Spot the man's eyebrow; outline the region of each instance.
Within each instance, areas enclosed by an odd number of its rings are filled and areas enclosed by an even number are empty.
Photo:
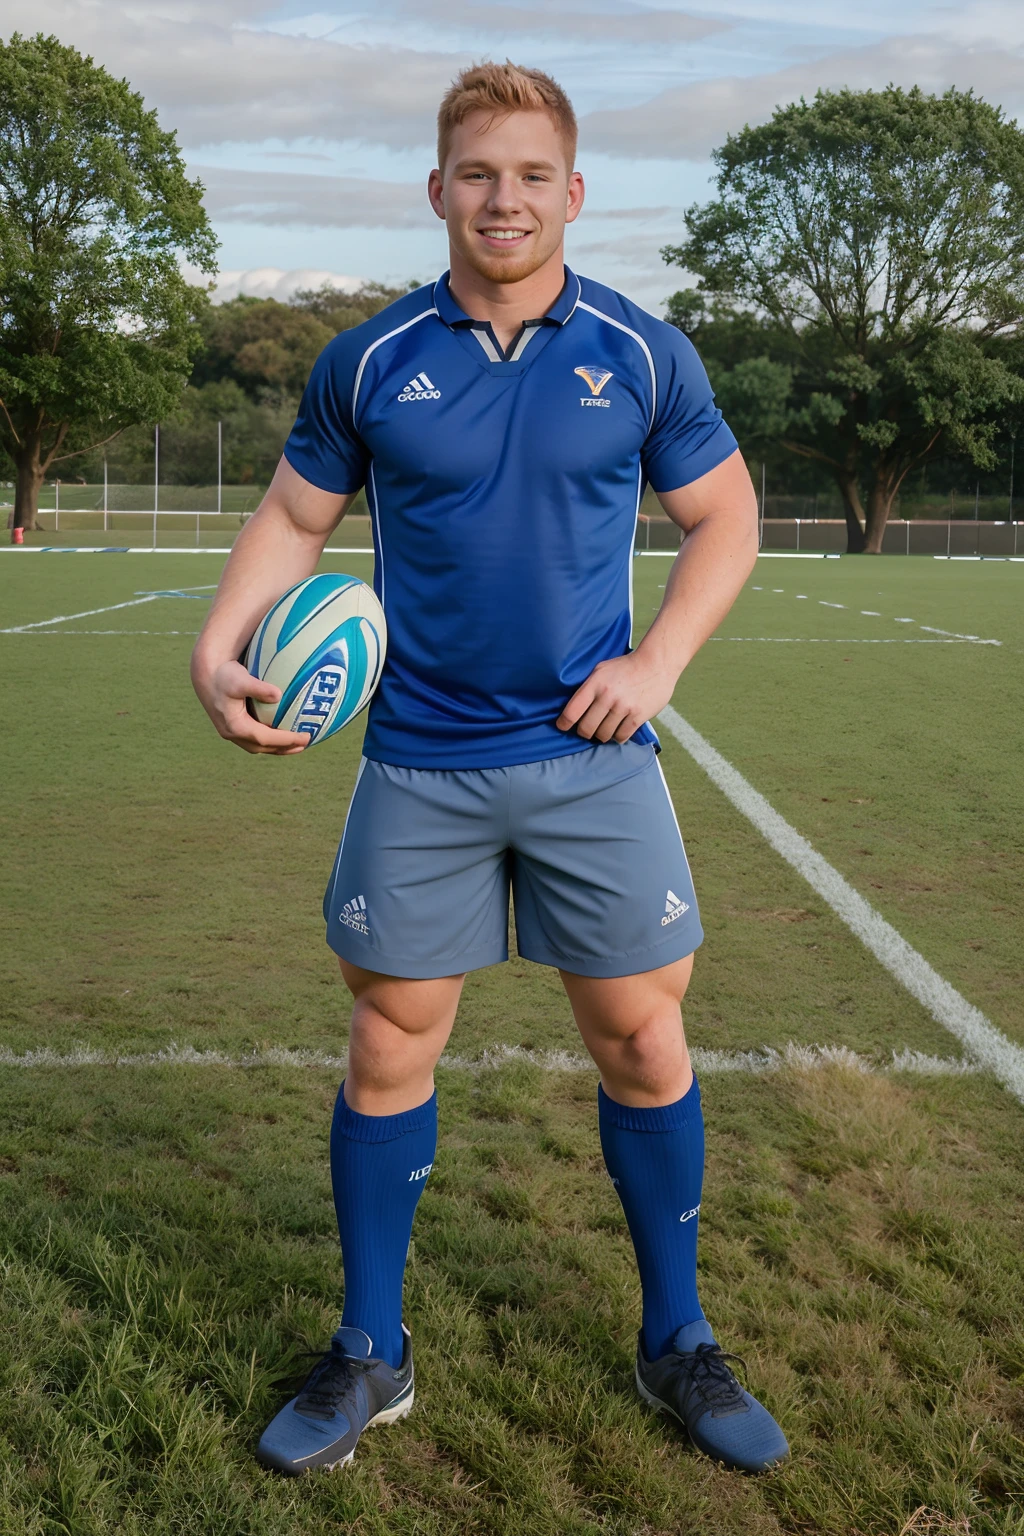
[[[454,168],[456,172],[463,172],[473,169],[483,170],[491,172],[497,169],[492,163],[483,158],[468,158],[457,161]],[[517,168],[521,171],[533,171],[540,170],[554,172],[557,168],[554,163],[542,160],[521,162]]]

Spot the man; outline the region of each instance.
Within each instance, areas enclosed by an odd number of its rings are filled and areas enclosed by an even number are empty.
[[[272,487],[235,544],[192,662],[196,690],[221,734],[251,752],[296,753],[306,738],[259,725],[247,712],[245,698],[277,699],[235,660],[273,600],[313,571],[326,541],[363,484],[373,520],[377,589],[389,622],[388,660],[369,712],[363,758],[323,911],[353,1002],[348,1075],[337,1096],[330,1158],[345,1272],[344,1316],[328,1351],[260,1439],[260,1461],[287,1474],[349,1461],[363,1427],[403,1417],[413,1399],[412,1341],[402,1321],[402,1285],[413,1215],[435,1155],[437,1115],[432,1072],[453,1024],[465,972],[506,959],[510,882],[521,954],[559,969],[580,1032],[598,1068],[601,1146],[633,1238],[644,1296],[635,1378],[642,1397],[684,1424],[698,1447],[730,1466],[761,1471],[789,1452],[780,1428],[734,1378],[696,1296],[696,1242],[705,1150],[700,1102],[681,1027],[680,1006],[702,934],[686,856],[648,723],[670,699],[681,671],[729,610],[756,560],[756,504],[745,467],[689,341],[609,289],[577,277],[563,266],[564,228],[583,207],[573,108],[557,84],[541,72],[492,63],[462,73],[439,110],[439,160],[427,192],[450,237],[451,272],[332,341],[316,363]],[[636,651],[630,651],[632,550],[637,510],[646,482],[686,536],[655,621]]]

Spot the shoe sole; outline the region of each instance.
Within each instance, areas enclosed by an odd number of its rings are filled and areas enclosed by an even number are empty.
[[[397,1422],[409,1414],[413,1406],[415,1393],[413,1385],[405,1396],[381,1410],[364,1425],[360,1435],[370,1428]],[[357,1445],[347,1455],[334,1461],[318,1463],[308,1466],[284,1468],[272,1463],[262,1463],[270,1469],[289,1476],[300,1476],[314,1472],[331,1472],[348,1465],[353,1461]]]
[[[747,1468],[725,1462],[721,1457],[706,1449],[693,1438],[684,1420],[672,1406],[656,1396],[646,1385],[641,1378],[638,1366],[635,1370],[635,1379],[638,1392],[643,1401],[660,1414],[672,1419],[681,1426],[690,1442],[698,1452],[707,1456],[732,1470],[741,1472],[745,1475],[758,1475],[782,1464],[788,1458],[784,1456],[755,1469]]]
[[[361,1434],[369,1428],[396,1423],[409,1414],[414,1402],[414,1388],[411,1388],[407,1396],[383,1409],[366,1423]],[[356,1449],[355,1445],[348,1455],[334,1462],[321,1464],[317,1467],[309,1470],[332,1471],[348,1465],[353,1461]]]

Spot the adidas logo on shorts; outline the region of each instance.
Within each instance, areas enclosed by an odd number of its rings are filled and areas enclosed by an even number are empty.
[[[689,910],[689,905],[676,896],[670,888],[666,893],[665,914],[661,920],[661,926],[667,926]]]
[[[425,372],[419,372],[405,387],[397,398],[399,403],[437,399],[440,399],[440,392],[433,384]]]
[[[369,936],[369,932],[365,897],[360,895],[346,902],[338,915],[338,921],[363,936]]]

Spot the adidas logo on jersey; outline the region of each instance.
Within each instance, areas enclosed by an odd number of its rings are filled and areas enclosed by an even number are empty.
[[[408,383],[396,399],[401,403],[436,399],[440,399],[440,392],[434,385],[425,372],[421,372]]]
[[[364,895],[359,895],[346,902],[338,915],[338,921],[363,936],[369,936],[369,932],[366,903]]]
[[[666,893],[665,914],[661,920],[661,926],[667,926],[689,910],[689,905],[680,900],[670,888]]]

